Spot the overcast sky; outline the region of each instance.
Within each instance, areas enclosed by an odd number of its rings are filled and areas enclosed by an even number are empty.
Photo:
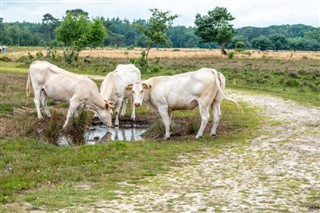
[[[172,14],[177,14],[180,16],[175,20],[174,25],[194,26],[195,15],[199,13],[203,15],[207,14],[208,10],[211,10],[218,6],[226,7],[229,12],[236,18],[232,23],[236,28],[247,26],[265,27],[270,25],[293,24],[302,24],[320,27],[320,0],[250,0],[226,0],[222,1],[218,0],[91,0],[33,0],[0,0],[0,17],[4,17],[4,22],[26,21],[31,22],[40,22],[44,14],[48,13],[61,20],[67,10],[80,8],[89,13],[89,17],[101,16],[105,18],[114,18],[118,17],[122,19],[126,18],[131,21],[135,19],[148,19],[150,16],[149,8],[157,8],[166,11],[171,11]]]

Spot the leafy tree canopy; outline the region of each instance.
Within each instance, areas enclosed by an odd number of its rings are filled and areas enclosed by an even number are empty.
[[[226,8],[222,7],[216,7],[214,10],[208,11],[208,15],[203,15],[197,14],[195,18],[196,29],[195,30],[195,34],[203,39],[204,42],[215,42],[219,44],[221,48],[222,52],[223,50],[224,44],[231,40],[231,39],[235,33],[233,26],[229,22],[235,19],[234,18],[229,12],[228,12]]]

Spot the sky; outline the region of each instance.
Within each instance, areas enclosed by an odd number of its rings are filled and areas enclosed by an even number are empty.
[[[134,0],[42,0],[0,0],[0,17],[4,18],[4,22],[26,21],[29,22],[41,22],[44,14],[48,13],[61,20],[65,15],[66,10],[77,9],[79,8],[89,13],[89,17],[95,17],[114,18],[118,17],[122,19],[126,18],[130,21],[141,19],[147,20],[151,14],[149,9],[156,8],[165,11],[171,11],[171,14],[176,14],[180,16],[174,21],[174,25],[194,26],[194,20],[196,14],[206,15],[209,10],[213,10],[216,6],[225,7],[236,18],[231,22],[235,28],[248,26],[265,27],[272,25],[293,24],[302,24],[320,27],[320,0],[226,0]]]

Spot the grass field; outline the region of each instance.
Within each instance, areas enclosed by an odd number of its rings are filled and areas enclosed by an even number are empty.
[[[103,199],[117,199],[116,191],[131,191],[131,186],[122,183],[143,183],[148,177],[167,172],[169,166],[177,166],[177,158],[182,155],[195,154],[205,149],[213,150],[217,153],[223,152],[231,145],[244,146],[251,139],[258,135],[260,127],[266,119],[258,115],[259,109],[249,107],[242,103],[246,114],[242,114],[234,106],[224,101],[222,108],[223,117],[219,126],[217,138],[205,137],[200,140],[193,140],[194,133],[184,136],[178,136],[169,141],[149,140],[131,143],[119,141],[93,146],[59,147],[51,144],[45,139],[39,136],[40,132],[45,130],[49,123],[41,123],[37,120],[31,97],[27,108],[23,108],[25,101],[25,88],[27,69],[31,61],[37,59],[45,59],[41,56],[35,54],[43,49],[25,48],[12,48],[12,52],[8,51],[9,60],[0,58],[0,196],[0,203],[7,205],[11,203],[13,211],[19,209],[19,205],[31,204],[27,209],[32,210],[41,207],[48,211]],[[308,104],[320,106],[320,82],[319,57],[318,53],[292,52],[266,52],[238,53],[233,59],[223,58],[213,50],[189,50],[164,49],[151,51],[150,70],[142,75],[144,79],[157,75],[169,75],[198,69],[202,67],[214,67],[227,77],[227,87],[239,89],[269,93]],[[91,63],[85,63],[81,57],[79,62],[69,65],[61,61],[52,61],[57,65],[76,73],[104,76],[119,63],[129,63],[132,58],[139,59],[140,49],[129,50],[98,50],[93,53],[93,59]],[[198,109],[191,112],[178,112],[174,114],[176,125],[179,124],[179,118],[190,117],[191,121],[198,121]],[[65,114],[66,104],[50,102],[49,107]],[[148,114],[145,108],[138,109],[137,116],[141,113]],[[85,50],[80,56],[84,56],[88,54]],[[210,124],[206,131],[207,136]]]
[[[249,50],[236,52],[235,58],[240,59],[248,58],[253,59],[273,59],[290,60],[313,59],[320,59],[320,53],[316,51],[269,51]],[[149,54],[149,58],[217,58],[221,57],[221,51],[217,49],[213,49],[211,50],[207,49],[187,48],[179,48],[175,49],[169,48],[159,48],[157,49],[151,49]],[[105,48],[98,50],[94,50],[91,55],[92,57],[97,58],[113,58],[117,59],[122,58],[126,59],[131,58],[141,58],[141,52],[145,49],[139,48],[130,49],[126,48],[120,48],[116,49],[110,48]],[[28,53],[35,56],[37,52],[42,52],[45,56],[47,51],[42,47],[9,47],[7,51],[7,56],[13,59],[17,59],[23,56],[28,56]],[[80,57],[85,57],[90,55],[90,50],[84,50],[80,52]],[[62,53],[60,50],[59,52],[61,55]]]

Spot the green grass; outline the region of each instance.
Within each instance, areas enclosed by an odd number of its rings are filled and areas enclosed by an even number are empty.
[[[23,64],[22,63],[12,62],[4,62],[0,61],[0,73],[28,73],[28,66],[22,67]]]
[[[167,171],[167,166],[171,166],[176,164],[175,160],[179,155],[198,152],[206,148],[221,150],[232,143],[244,144],[246,140],[255,136],[262,119],[256,115],[256,109],[245,107],[246,114],[242,115],[234,106],[225,103],[222,110],[225,115],[222,119],[218,137],[214,139],[208,136],[200,140],[176,141],[149,141],[129,143],[121,142],[114,142],[93,146],[59,147],[29,138],[6,138],[0,141],[0,156],[4,156],[0,160],[0,199],[1,203],[24,201],[30,202],[34,207],[44,205],[50,209],[82,203],[84,197],[87,202],[102,199],[113,199],[117,196],[112,190],[131,190],[118,184],[120,182],[139,183],[146,177],[155,175]],[[90,185],[90,190],[81,190],[76,187],[83,184]],[[195,111],[196,117],[199,112]]]
[[[224,101],[222,107],[222,117],[218,130],[218,138],[212,138],[208,136],[208,128],[204,138],[200,140],[195,140],[189,136],[183,137],[179,140],[163,141],[157,141],[149,140],[141,142],[114,142],[93,146],[58,147],[37,139],[35,128],[39,125],[46,125],[36,120],[35,110],[31,112],[21,112],[15,115],[14,110],[24,105],[26,75],[29,62],[6,62],[0,61],[0,67],[1,83],[0,92],[0,118],[8,118],[7,123],[12,121],[17,133],[10,136],[0,134],[0,203],[23,202],[30,202],[34,210],[43,205],[47,210],[107,199],[116,199],[117,195],[113,190],[118,190],[130,192],[133,188],[119,184],[122,181],[139,184],[144,182],[144,178],[167,172],[169,166],[176,165],[175,159],[180,155],[200,152],[204,149],[210,149],[215,153],[220,153],[232,144],[240,147],[246,144],[248,140],[258,135],[261,123],[265,121],[259,114],[258,109],[253,108],[243,105],[245,112],[244,116],[235,106]],[[157,75],[170,75],[193,70],[203,67],[214,67],[223,72],[227,79],[227,87],[263,92],[294,100],[320,106],[318,89],[319,83],[318,73],[312,67],[315,62],[306,60],[284,64],[280,61],[274,60],[240,60],[218,59],[162,59],[158,60],[159,72],[142,74],[144,79]],[[112,59],[103,58],[94,60],[90,65],[81,61],[77,64],[69,65],[57,61],[57,65],[73,72],[87,74],[104,75],[115,68],[118,63],[128,63],[128,59]],[[173,118],[190,117],[196,121],[199,117],[198,110],[173,113]],[[148,113],[146,108],[139,108],[136,113],[144,115]],[[192,133],[199,128],[189,124],[188,131]],[[269,65],[270,71],[260,70],[258,66],[264,66]],[[66,108],[66,105],[51,103],[56,108]],[[317,205],[312,198],[310,202],[311,207]],[[30,97],[29,106],[33,108],[32,97]],[[305,67],[307,72],[301,71],[301,66]],[[293,74],[289,74],[285,69],[290,69]],[[274,67],[281,71],[274,72]]]

